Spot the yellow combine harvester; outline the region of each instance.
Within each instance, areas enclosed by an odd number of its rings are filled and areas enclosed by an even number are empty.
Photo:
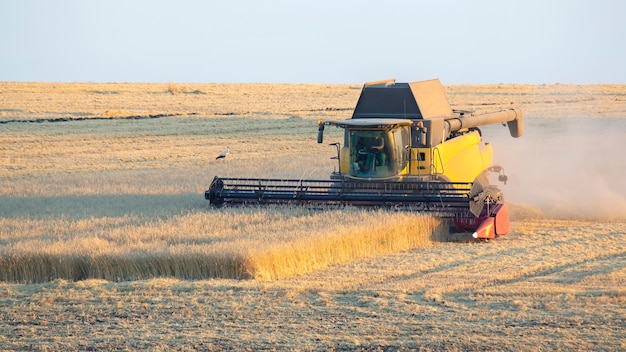
[[[500,181],[507,182],[501,166],[492,165],[493,153],[491,145],[482,141],[479,126],[506,122],[513,138],[523,135],[523,116],[520,110],[514,109],[474,116],[471,112],[452,110],[439,79],[409,83],[397,83],[393,80],[365,83],[351,119],[318,121],[318,143],[323,143],[323,135],[326,125],[344,129],[344,144],[336,143],[339,170],[331,174],[330,180],[295,180],[215,177],[205,195],[211,204],[218,206],[227,203],[313,203],[403,207],[436,213],[453,218],[458,231],[471,231],[474,238],[483,239],[506,235],[509,229],[508,210],[498,187],[489,184],[489,172],[496,172]]]

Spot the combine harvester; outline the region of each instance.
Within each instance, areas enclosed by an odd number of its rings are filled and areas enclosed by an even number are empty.
[[[334,126],[344,129],[343,147],[340,143],[333,143],[337,150],[338,170],[332,173],[329,180],[310,180],[215,177],[204,196],[215,207],[226,203],[283,204],[331,204],[407,208],[453,219],[456,231],[462,233],[471,233],[474,239],[487,239],[506,235],[509,230],[508,210],[499,188],[489,183],[489,173],[498,174],[498,180],[506,183],[507,177],[500,166],[492,165],[493,153],[491,145],[482,141],[479,126],[498,123],[507,123],[511,136],[520,137],[523,133],[523,116],[520,110],[512,109],[477,116],[468,111],[452,110],[439,79],[409,83],[397,83],[393,80],[365,83],[351,119],[318,121],[318,143],[322,143],[325,126]]]

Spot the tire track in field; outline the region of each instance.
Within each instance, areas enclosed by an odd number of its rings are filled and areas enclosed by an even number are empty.
[[[586,258],[544,268],[518,275],[513,275],[510,277],[488,279],[474,285],[471,289],[475,291],[490,287],[513,285],[531,281],[534,279],[545,278],[564,272],[571,271],[570,280],[546,280],[547,282],[564,286],[573,285],[582,281],[589,277],[612,272],[622,268],[614,262],[622,263],[626,263],[626,251],[613,253],[596,257]],[[586,271],[583,267],[591,264],[598,264],[600,270]],[[457,293],[465,291],[464,289],[456,290],[452,289],[445,292],[448,294]],[[603,268],[600,264],[604,262],[608,264],[613,263],[613,265],[607,265]]]
[[[420,270],[419,268],[412,270],[405,268],[411,263],[398,263],[397,267],[403,274],[380,275],[372,280],[353,283],[352,288],[363,290],[397,290],[417,292],[436,292],[440,294],[473,291],[497,285],[512,285],[574,269],[602,261],[610,262],[615,261],[622,262],[626,254],[626,248],[620,241],[620,232],[612,232],[606,233],[599,233],[582,236],[569,235],[565,237],[549,235],[550,237],[540,236],[526,241],[523,237],[517,237],[514,242],[498,243],[496,247],[490,247],[491,244],[480,247],[467,246],[463,247],[446,246],[439,249],[438,254],[460,259],[437,264]],[[412,252],[413,262],[418,261],[427,249]],[[598,271],[594,270],[591,274],[613,271],[614,267]],[[505,249],[501,245],[516,247]],[[529,246],[521,247],[527,242]]]
[[[451,259],[462,254],[462,259],[455,260],[433,265],[420,270],[404,274],[395,274],[379,277],[376,279],[369,279],[365,282],[357,284],[355,288],[362,289],[367,289],[376,287],[383,288],[392,285],[397,285],[403,282],[410,282],[423,279],[428,279],[429,276],[436,276],[450,272],[456,273],[461,271],[462,268],[477,266],[479,261],[496,263],[503,258],[516,258],[525,254],[530,251],[539,250],[546,245],[541,243],[521,248],[517,247],[499,250],[492,248],[486,249],[493,251],[479,254],[479,256],[475,256],[467,255],[466,251],[471,249],[472,246],[490,246],[494,243],[468,243],[455,243],[441,250],[441,252],[449,252]],[[416,257],[422,255],[423,249],[406,254]]]
[[[473,289],[477,291],[502,291],[501,287],[508,286],[506,292],[518,291],[514,288],[519,288],[519,294],[529,293],[532,288],[540,287],[545,290],[554,290],[561,292],[574,290],[579,293],[600,292],[614,292],[623,290],[623,285],[615,281],[624,280],[623,275],[611,279],[611,274],[620,272],[626,268],[626,251],[618,252],[595,257],[582,259],[543,269],[517,277],[496,279],[491,282],[485,282]]]

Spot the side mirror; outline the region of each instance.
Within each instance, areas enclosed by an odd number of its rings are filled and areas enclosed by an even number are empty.
[[[321,120],[318,123],[319,127],[318,128],[318,135],[317,142],[321,144],[322,142],[323,144],[323,136],[324,128],[325,126]]]

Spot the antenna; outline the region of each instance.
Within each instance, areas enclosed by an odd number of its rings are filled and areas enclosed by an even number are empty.
[[[406,113],[406,99],[403,100],[404,110],[404,116],[405,120],[407,118]]]

